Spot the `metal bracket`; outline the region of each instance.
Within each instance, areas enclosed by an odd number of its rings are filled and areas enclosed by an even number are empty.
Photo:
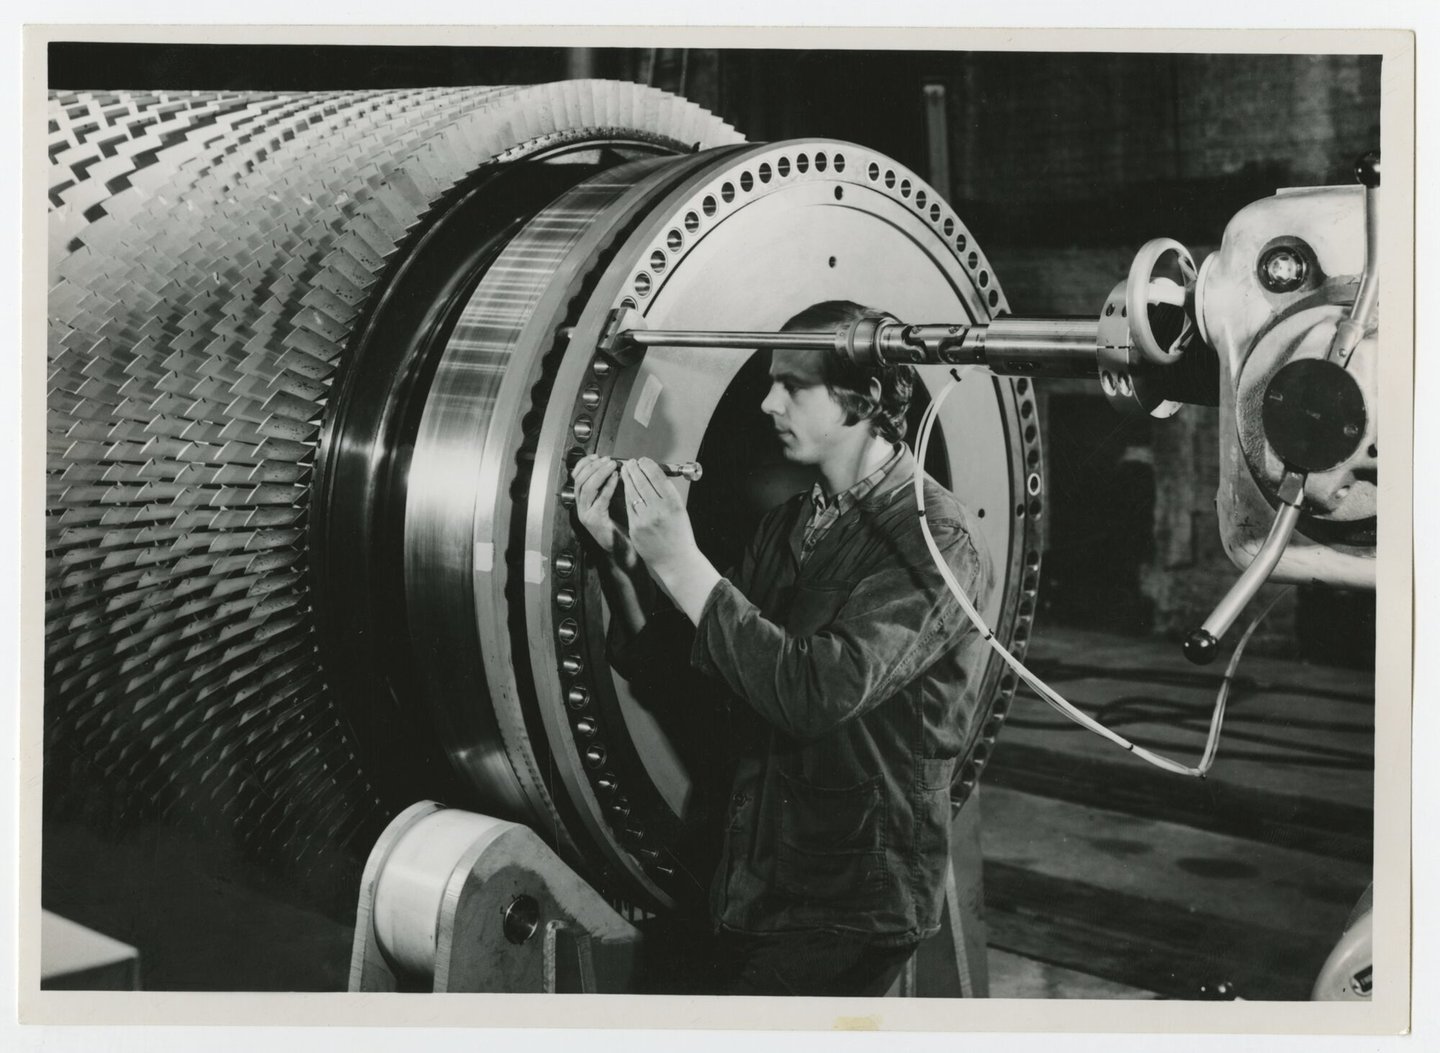
[[[596,993],[597,988],[592,941],[589,934],[573,928],[558,920],[551,920],[545,927],[543,954],[543,990],[547,993]]]
[[[620,307],[612,310],[608,315],[597,345],[597,350],[622,366],[632,365],[643,353],[643,349],[626,337],[628,333],[635,330],[648,328],[643,315],[634,307]]]

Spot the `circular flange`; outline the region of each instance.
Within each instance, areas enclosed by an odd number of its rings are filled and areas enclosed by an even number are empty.
[[[1290,362],[1276,372],[1264,392],[1262,417],[1267,440],[1287,465],[1309,472],[1327,471],[1348,458],[1356,451],[1365,434],[1367,415],[1364,395],[1355,379],[1340,365],[1327,359],[1298,359]]]
[[[648,900],[694,899],[709,874],[679,846],[687,827],[701,820],[692,762],[653,705],[609,670],[604,653],[608,616],[565,501],[569,466],[586,452],[687,461],[726,437],[709,433],[728,391],[744,383],[747,353],[652,348],[638,365],[622,368],[607,357],[590,354],[612,309],[633,306],[654,329],[775,329],[804,307],[826,299],[850,299],[908,318],[986,319],[1005,306],[996,280],[957,216],[916,176],[866,148],[832,141],[800,141],[744,149],[712,171],[695,171],[655,206],[618,251],[574,324],[571,347],[557,371],[538,439],[525,524],[525,630],[536,697],[549,734],[556,773],[592,833],[622,845]],[[1038,576],[1041,466],[1033,397],[1027,381],[1008,382],[973,373],[942,413],[938,461],[932,466],[976,514],[1000,579],[981,611],[1015,651],[1024,651]],[[982,676],[981,704],[955,791],[963,798],[984,764],[1016,683],[991,661]],[[799,488],[794,474],[755,465],[751,489],[769,492],[754,512]],[[919,403],[949,379],[945,371],[920,370]],[[765,429],[756,396],[752,426]],[[737,506],[724,514],[742,520],[747,513]],[[709,471],[701,487],[717,485]]]
[[[1273,506],[1287,463],[1304,469],[1295,457],[1313,465],[1305,481],[1303,516],[1298,529],[1307,536],[1338,544],[1372,544],[1378,480],[1378,433],[1374,405],[1377,394],[1377,341],[1373,331],[1360,341],[1346,368],[1324,362],[1338,322],[1348,314],[1344,306],[1329,304],[1304,308],[1284,317],[1261,335],[1239,370],[1236,383],[1236,428],[1241,449],[1253,479]],[[1304,448],[1310,444],[1292,422],[1280,423],[1285,414],[1268,397],[1286,388],[1274,386],[1283,373],[1299,379],[1323,370],[1341,403],[1328,408],[1309,406],[1325,415],[1340,410],[1333,422],[1340,429],[1320,450]],[[1330,425],[1303,413],[1311,429],[1326,430]],[[1347,448],[1340,460],[1323,463],[1342,446]],[[1345,375],[1338,381],[1334,369]],[[1356,434],[1346,434],[1347,424]]]
[[[456,770],[479,804],[498,814],[526,822],[549,837],[574,862],[587,853],[572,842],[573,824],[550,792],[545,767],[546,735],[529,705],[528,676],[512,662],[515,627],[510,614],[512,575],[529,573],[529,564],[511,545],[511,512],[526,483],[533,405],[544,396],[546,361],[565,347],[561,328],[573,300],[582,295],[591,269],[648,203],[696,159],[675,160],[637,161],[607,171],[570,189],[515,235],[489,269],[457,321],[431,385],[416,436],[407,484],[404,536],[406,615],[420,686]]]

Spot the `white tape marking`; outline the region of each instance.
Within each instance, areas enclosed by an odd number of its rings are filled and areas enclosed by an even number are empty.
[[[546,559],[542,552],[527,549],[524,559],[524,580],[531,584],[542,584],[546,578]]]
[[[648,428],[655,405],[664,387],[663,382],[651,372],[647,377],[633,415],[634,419],[640,426]]]
[[[483,542],[474,544],[473,565],[476,572],[488,573],[493,570],[494,560],[494,544],[489,542]]]

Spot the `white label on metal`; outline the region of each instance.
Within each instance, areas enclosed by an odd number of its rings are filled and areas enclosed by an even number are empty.
[[[493,569],[494,544],[489,542],[483,542],[474,544],[473,562],[475,572],[490,573]]]
[[[527,550],[524,559],[524,580],[531,584],[540,584],[544,582],[546,577],[546,561],[543,553],[533,550]]]
[[[651,372],[647,377],[633,415],[634,419],[640,426],[648,428],[655,405],[664,387],[663,382]]]

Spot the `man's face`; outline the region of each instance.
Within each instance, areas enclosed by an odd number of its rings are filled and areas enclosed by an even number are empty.
[[[771,386],[760,408],[773,419],[786,459],[801,464],[820,464],[854,425],[846,425],[844,411],[823,382],[821,368],[824,352],[781,349],[774,352],[770,369]]]

